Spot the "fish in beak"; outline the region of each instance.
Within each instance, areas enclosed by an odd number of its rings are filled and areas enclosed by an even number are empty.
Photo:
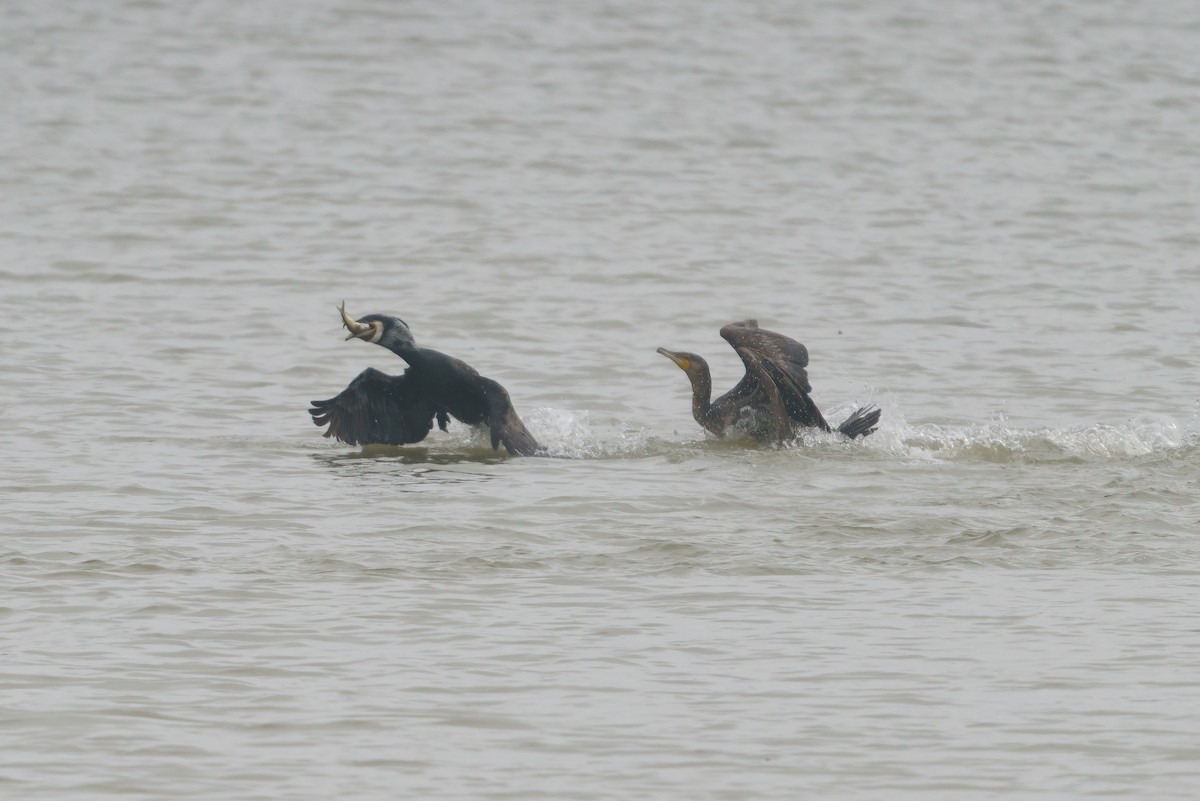
[[[345,309],[344,300],[338,308],[345,326],[350,332],[346,339],[347,340],[354,338],[364,339],[373,333],[374,329],[372,325],[360,323],[349,316]]]

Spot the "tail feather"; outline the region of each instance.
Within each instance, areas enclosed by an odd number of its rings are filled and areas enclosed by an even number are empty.
[[[882,412],[877,406],[861,407],[854,412],[842,423],[838,426],[837,430],[850,438],[864,437],[875,431]]]
[[[498,438],[511,455],[530,456],[538,455],[542,449],[536,440],[526,428],[514,410],[510,407],[498,433]],[[496,433],[493,433],[493,439],[497,438]]]
[[[496,450],[502,442],[510,455],[529,456],[537,455],[542,449],[536,440],[527,429],[513,407],[507,391],[498,382],[481,377],[480,382],[484,389],[489,411],[488,416],[491,446]]]

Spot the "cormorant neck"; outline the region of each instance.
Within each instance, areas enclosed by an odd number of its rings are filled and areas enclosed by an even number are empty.
[[[711,406],[711,394],[712,390],[710,369],[705,362],[701,361],[695,364],[695,369],[687,373],[693,389],[692,410],[694,417],[701,425],[705,425],[707,415]]]
[[[411,364],[412,360],[411,357],[415,355],[419,349],[413,341],[409,340],[394,340],[379,344]]]

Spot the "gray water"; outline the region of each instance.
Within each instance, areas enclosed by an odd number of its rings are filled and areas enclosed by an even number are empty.
[[[689,3],[71,2],[0,5],[0,287],[5,458],[0,473],[0,796],[15,799],[965,799],[1194,798],[1200,786],[1200,544],[1200,192],[1200,14],[1193,3]],[[304,411],[370,365],[398,373],[404,364],[378,347],[343,340],[335,304],[403,316],[423,344],[458,356],[501,382],[552,459],[507,458],[460,424],[415,446],[351,448],[323,439]],[[862,403],[884,408],[880,431],[862,443],[811,432],[780,448],[711,438],[691,420],[686,378],[654,348],[693,350],[710,358],[718,390],[733,385],[742,367],[716,330],[747,316],[807,343],[815,400],[834,423]]]

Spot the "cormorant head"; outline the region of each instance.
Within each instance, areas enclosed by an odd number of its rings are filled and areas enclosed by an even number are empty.
[[[675,352],[660,347],[656,351],[670,359],[692,379],[694,384],[696,378],[708,377],[709,372],[707,362],[697,354],[688,352]]]
[[[394,351],[398,348],[415,347],[415,340],[406,323],[401,319],[387,315],[369,314],[355,320],[348,315],[343,304],[339,308],[344,325],[350,332],[346,339],[356,338],[380,345]]]

